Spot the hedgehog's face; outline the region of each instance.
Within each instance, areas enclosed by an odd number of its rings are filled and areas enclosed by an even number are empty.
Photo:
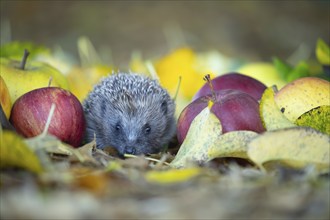
[[[168,128],[174,126],[174,120],[173,116],[174,108],[170,105],[171,109],[168,109],[169,105],[166,101],[158,101],[157,103],[153,102],[148,105],[138,105],[126,107],[120,106],[120,108],[111,108],[109,112],[109,118],[104,118],[105,122],[104,124],[106,133],[104,133],[104,139],[108,146],[116,148],[120,155],[128,154],[132,154],[136,155],[157,153],[161,151],[165,143],[169,141],[169,136],[173,135],[173,129]]]

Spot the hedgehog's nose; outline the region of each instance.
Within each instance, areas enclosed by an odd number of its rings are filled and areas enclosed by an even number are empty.
[[[130,154],[135,155],[136,151],[135,147],[130,146],[126,146],[125,148],[125,152],[126,154]]]

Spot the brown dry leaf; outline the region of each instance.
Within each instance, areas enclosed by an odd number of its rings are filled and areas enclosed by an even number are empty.
[[[35,137],[27,139],[25,141],[32,149],[37,150],[43,150],[48,153],[49,153],[52,158],[52,155],[58,155],[65,156],[68,161],[75,162],[91,162],[96,163],[96,162],[92,155],[92,152],[95,148],[96,143],[95,140],[92,141],[79,148],[74,148],[71,146],[65,143],[60,141],[59,139],[54,136],[47,134],[46,135],[42,134]]]
[[[265,167],[270,167],[269,165],[276,163],[280,163],[295,168],[302,168],[309,165],[314,165],[319,172],[330,172],[330,137],[327,135],[311,128],[307,127],[294,127],[292,128],[288,128],[265,132],[254,139],[248,144],[248,155],[250,159],[260,167],[264,169],[265,165],[268,165]]]
[[[64,156],[68,156],[72,154],[70,146],[66,144],[61,142],[58,138],[52,135],[48,134],[43,134],[43,133],[39,135],[31,138],[25,139],[25,142],[29,145],[31,149],[36,150],[44,150],[48,153],[53,154],[59,154]]]
[[[95,139],[89,143],[85,144],[85,145],[78,148],[73,149],[69,149],[72,153],[69,158],[70,161],[73,162],[89,162],[96,163],[96,161],[93,156],[92,154],[96,147],[96,141]]]
[[[99,170],[83,167],[79,167],[75,168],[70,170],[70,171],[74,179],[73,181],[73,185],[80,188],[87,190],[92,193],[98,196],[100,196],[104,195],[107,190],[108,186],[108,180],[106,172]]]
[[[18,167],[40,174],[43,170],[41,164],[37,156],[27,145],[20,136],[13,132],[4,130],[0,134],[0,144],[1,142],[0,151],[0,168],[14,167]]]
[[[149,165],[149,161],[143,156],[138,156],[132,155],[132,156],[125,160],[121,161],[121,164],[125,167],[133,168],[146,169]],[[127,157],[130,155],[124,155]]]

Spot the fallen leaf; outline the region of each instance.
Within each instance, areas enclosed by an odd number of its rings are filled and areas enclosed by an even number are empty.
[[[260,114],[262,122],[267,131],[274,130],[289,127],[295,127],[296,125],[289,120],[281,111],[277,105],[274,98],[275,94],[277,90],[276,86],[271,86],[273,87],[268,87],[264,92],[260,101]]]
[[[78,148],[74,148],[67,144],[62,142],[56,137],[49,134],[43,134],[24,140],[29,146],[32,149],[42,154],[38,156],[43,157],[44,165],[51,167],[52,165],[48,159],[49,158],[45,158],[45,153],[50,154],[50,157],[55,157],[52,155],[59,155],[64,156],[64,159],[71,162],[91,162],[97,165],[97,163],[92,154],[93,149],[94,149],[96,144],[95,140],[82,146]]]
[[[302,168],[309,165],[313,165],[321,172],[330,172],[330,166],[329,156],[330,148],[330,137],[327,135],[308,127],[294,127],[292,128],[288,128],[265,132],[254,139],[248,144],[248,155],[251,160],[261,168],[264,169],[275,163],[280,163],[295,168]]]
[[[94,140],[78,148],[70,149],[70,150],[72,154],[70,155],[69,160],[72,162],[88,162],[97,163],[93,156],[93,151],[96,147],[96,141],[94,138]]]
[[[98,196],[100,196],[104,195],[107,189],[108,184],[108,180],[106,172],[104,172],[101,170],[97,170],[89,168],[83,167],[79,167],[69,170],[74,178],[73,181],[73,185],[82,189],[87,190]]]
[[[147,168],[149,164],[149,162],[145,157],[141,155],[142,156],[137,156],[133,155],[133,157],[127,158],[126,154],[125,157],[128,159],[123,160],[121,163],[123,166],[124,167],[134,168],[141,169],[143,170]]]
[[[0,168],[15,167],[19,167],[33,172],[38,174],[43,171],[41,164],[37,156],[27,145],[20,136],[13,132],[4,130],[0,135],[0,144],[1,142],[0,151]]]
[[[65,156],[69,156],[72,155],[71,147],[70,146],[66,144],[61,142],[58,138],[52,135],[48,134],[43,134],[30,138],[24,140],[32,150],[36,151],[41,149],[48,153],[53,154],[60,154]]]
[[[120,162],[117,160],[112,160],[110,161],[109,161],[105,170],[108,172],[116,171],[121,170],[123,169],[123,165],[121,161]]]
[[[256,137],[258,135],[256,132],[250,131],[232,131],[224,134],[220,135],[213,145],[208,149],[208,160],[211,160],[215,158],[226,157],[234,157],[247,159],[248,158],[247,153],[247,147],[248,143],[251,139]]]
[[[186,137],[173,161],[169,165],[177,168],[181,167],[185,167],[189,162],[206,162],[209,158],[208,154],[208,150],[216,143],[218,138],[222,133],[222,128],[221,124],[219,120],[210,110],[211,106],[208,106],[199,113],[192,122],[189,129]]]
[[[172,184],[184,182],[188,181],[202,173],[202,170],[199,168],[186,168],[184,169],[179,169],[181,170],[176,169],[172,169],[163,171],[154,171],[156,170],[148,171],[145,175],[145,177],[148,182],[160,184]]]
[[[330,135],[330,106],[319,106],[305,113],[298,118],[294,123],[300,126],[308,126],[327,134]]]
[[[68,82],[70,87],[70,91],[82,102],[93,88],[93,86],[99,82],[102,78],[107,76],[115,69],[111,67],[99,64],[101,65],[97,65],[89,67],[81,68],[83,67],[75,67],[70,70],[67,75]]]
[[[203,81],[203,77],[205,74],[204,69],[200,70],[197,67],[197,55],[189,46],[184,48],[180,48],[174,51],[163,57],[155,63],[155,68],[160,80],[161,85],[165,87],[170,93],[172,98],[176,92],[180,76],[182,79],[180,90],[180,94],[189,101],[202,85],[206,82]],[[214,73],[210,73],[212,78],[214,77]]]

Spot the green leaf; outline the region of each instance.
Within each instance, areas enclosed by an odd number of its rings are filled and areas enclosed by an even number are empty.
[[[324,106],[326,105],[322,106],[321,106],[314,108],[300,116],[294,123],[300,126],[308,126],[327,134],[330,135],[330,106]]]
[[[303,62],[298,63],[291,71],[287,76],[286,80],[289,82],[293,81],[299,78],[306,77],[310,75],[309,66],[307,63],[302,61]]]
[[[269,131],[259,135],[248,144],[248,155],[250,159],[262,169],[271,169],[272,166],[279,163],[294,168],[303,168],[309,165],[313,165],[320,173],[329,172],[330,168],[330,160],[329,156],[330,150],[329,146],[330,144],[330,137],[325,134],[308,127],[294,127],[292,128],[286,128],[273,131]]]
[[[288,76],[293,69],[293,67],[284,61],[279,58],[275,57],[273,59],[273,64],[275,67],[278,73],[282,79],[286,81],[288,77]]]
[[[303,77],[309,76],[310,74],[310,68],[307,62],[302,61],[298,63],[295,67],[293,67],[284,61],[276,57],[274,58],[273,59],[273,63],[275,67],[282,79],[283,79],[287,82],[290,82],[296,79]]]
[[[17,60],[21,60],[23,56],[24,52],[24,49],[27,49],[30,53],[29,58],[32,58],[39,54],[50,54],[50,49],[47,48],[41,45],[38,45],[31,42],[26,42],[14,41],[9,43],[8,43],[1,46],[0,51],[0,57],[4,57]]]
[[[318,39],[316,47],[316,52],[315,50],[316,56],[319,62],[323,65],[330,65],[330,49],[328,45],[321,39]]]

